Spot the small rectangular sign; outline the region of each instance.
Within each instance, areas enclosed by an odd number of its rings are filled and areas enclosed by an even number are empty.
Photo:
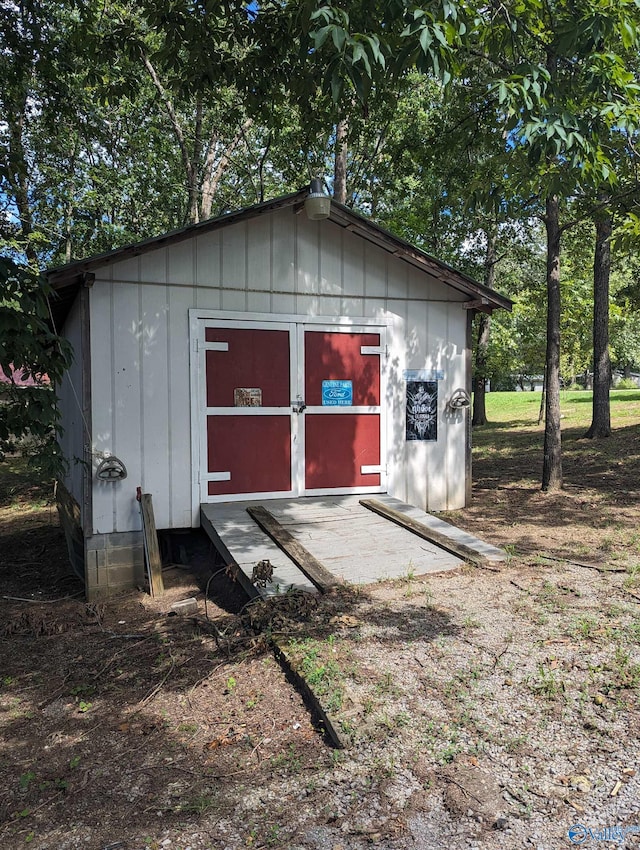
[[[262,390],[259,388],[234,388],[234,406],[239,407],[258,407],[262,406]]]
[[[324,380],[322,383],[322,406],[353,406],[353,394],[352,381],[338,380]]]
[[[436,381],[444,379],[444,370],[403,370],[403,379],[406,381]]]
[[[406,398],[406,441],[437,441],[438,382],[415,382],[411,381],[407,383]]]

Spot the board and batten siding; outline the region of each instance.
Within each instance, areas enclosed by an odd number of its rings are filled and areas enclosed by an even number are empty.
[[[135,486],[152,494],[157,528],[190,527],[192,518],[189,308],[256,314],[367,318],[389,325],[388,390],[388,426],[389,493],[422,508],[436,511],[463,506],[465,497],[465,416],[447,416],[446,402],[456,388],[465,387],[466,313],[460,303],[466,297],[352,233],[328,221],[314,222],[287,209],[246,220],[98,269],[90,295],[92,355],[92,404],[94,469],[106,453],[116,454],[126,465],[129,478],[116,484],[93,481],[93,533],[133,531],[141,527]],[[438,442],[405,442],[405,369],[443,370],[445,378],[439,382]]]

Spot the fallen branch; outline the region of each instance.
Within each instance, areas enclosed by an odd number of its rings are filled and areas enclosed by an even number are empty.
[[[41,600],[18,597],[3,595],[2,599],[10,601],[15,601],[36,604],[54,604],[73,599],[84,594],[84,590],[60,598],[49,600]]]
[[[443,773],[439,773],[439,777],[450,783],[455,785],[468,797],[474,799],[477,803],[482,804],[482,801],[461,784],[451,777]]]
[[[140,702],[137,707],[132,713],[133,716],[140,711],[147,704],[155,698],[169,678],[175,668],[175,660],[172,658],[171,666],[163,678]]]
[[[626,568],[607,567],[581,562],[577,562],[566,558],[548,555],[543,553],[537,553],[541,559],[569,564],[575,566],[595,570],[602,573],[623,573],[627,572]]]

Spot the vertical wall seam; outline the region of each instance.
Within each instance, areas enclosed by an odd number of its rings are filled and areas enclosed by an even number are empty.
[[[219,266],[219,300],[220,308],[223,308],[224,275],[224,240],[222,237],[222,232],[221,229],[218,233],[218,244]]]
[[[244,309],[247,313],[249,309],[249,297],[248,293],[249,283],[249,222],[245,220],[244,225],[244,286],[245,290],[244,299]]]
[[[145,490],[145,441],[144,436],[145,428],[144,377],[145,341],[146,327],[145,317],[143,309],[143,299],[142,294],[143,288],[140,283],[141,279],[141,258],[138,256],[137,263],[138,293],[138,341],[139,375],[140,388],[139,395],[140,427],[139,437],[140,455],[140,485],[143,491]]]
[[[446,430],[445,461],[444,472],[446,485],[445,492],[445,509],[449,509],[451,502],[451,497],[452,485],[449,478],[451,442],[453,430],[443,414],[443,426]],[[447,343],[450,339],[450,319],[451,307],[448,303],[445,308],[446,314],[445,326],[444,349],[445,353]],[[452,369],[453,365],[453,355],[451,355],[448,362],[443,362],[442,366],[445,370],[448,382],[451,382]],[[454,386],[452,383],[448,383],[448,387],[443,398],[444,408],[446,412],[446,402],[449,397]]]
[[[82,500],[83,514],[83,531],[85,535],[93,534],[93,442],[91,348],[91,289],[83,286],[81,306],[82,313],[81,317],[82,381],[81,385],[82,413],[86,430],[83,429],[83,444],[87,443],[87,450],[82,453],[85,463],[82,474],[83,488]]]
[[[111,349],[110,353],[111,361],[111,372],[110,379],[111,399],[112,433],[111,442],[112,446],[116,445],[117,436],[116,417],[115,392],[115,302],[114,284],[112,280],[109,285],[110,287],[110,341]],[[112,499],[112,531],[116,530],[117,524],[117,488],[113,486]]]
[[[298,314],[298,250],[299,247],[298,242],[299,237],[298,230],[298,218],[295,214],[293,217],[293,292],[294,314]]]
[[[431,458],[430,453],[427,451],[425,459],[425,467],[424,474],[425,478],[424,497],[424,509],[428,511],[430,502],[431,466],[430,462]],[[430,364],[427,358],[430,350],[429,315],[430,314],[429,301],[427,300],[424,305],[425,306],[424,317],[425,351],[425,366],[430,369]],[[436,362],[435,369],[439,365]]]
[[[273,312],[273,301],[274,279],[274,215],[268,217],[269,229],[268,237],[269,239],[269,308],[270,312]]]
[[[167,441],[168,455],[167,459],[168,483],[168,506],[169,526],[173,528],[173,470],[172,466],[173,448],[173,442],[172,419],[171,413],[172,407],[172,374],[171,367],[172,359],[171,354],[172,350],[171,327],[171,289],[168,283],[165,287],[165,300],[166,312],[165,316],[167,340],[166,359],[167,393]],[[189,331],[187,331],[187,343],[189,346]]]

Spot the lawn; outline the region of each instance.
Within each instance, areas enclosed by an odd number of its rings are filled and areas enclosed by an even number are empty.
[[[519,427],[537,426],[538,417],[541,403],[541,392],[493,392],[486,395],[487,415],[491,425],[505,425],[510,428]],[[592,391],[561,391],[561,415],[567,427],[588,429],[591,420],[592,404]],[[610,395],[612,418],[619,426],[628,421],[637,423],[640,419],[640,389],[636,390],[611,390]]]
[[[609,484],[615,484],[622,490],[637,491],[637,469],[640,458],[640,390],[613,390],[611,394],[611,418],[613,433],[611,439],[589,440],[583,438],[591,422],[592,394],[587,391],[567,391],[561,393],[563,468],[566,486],[571,493],[575,488],[588,487],[609,490]],[[544,424],[538,424],[541,396],[539,392],[509,393],[491,393],[487,395],[487,416],[490,424],[473,430],[474,458],[474,482],[477,491],[494,485],[511,486],[517,482],[534,486],[541,480]],[[611,477],[614,470],[618,473],[614,481]]]

